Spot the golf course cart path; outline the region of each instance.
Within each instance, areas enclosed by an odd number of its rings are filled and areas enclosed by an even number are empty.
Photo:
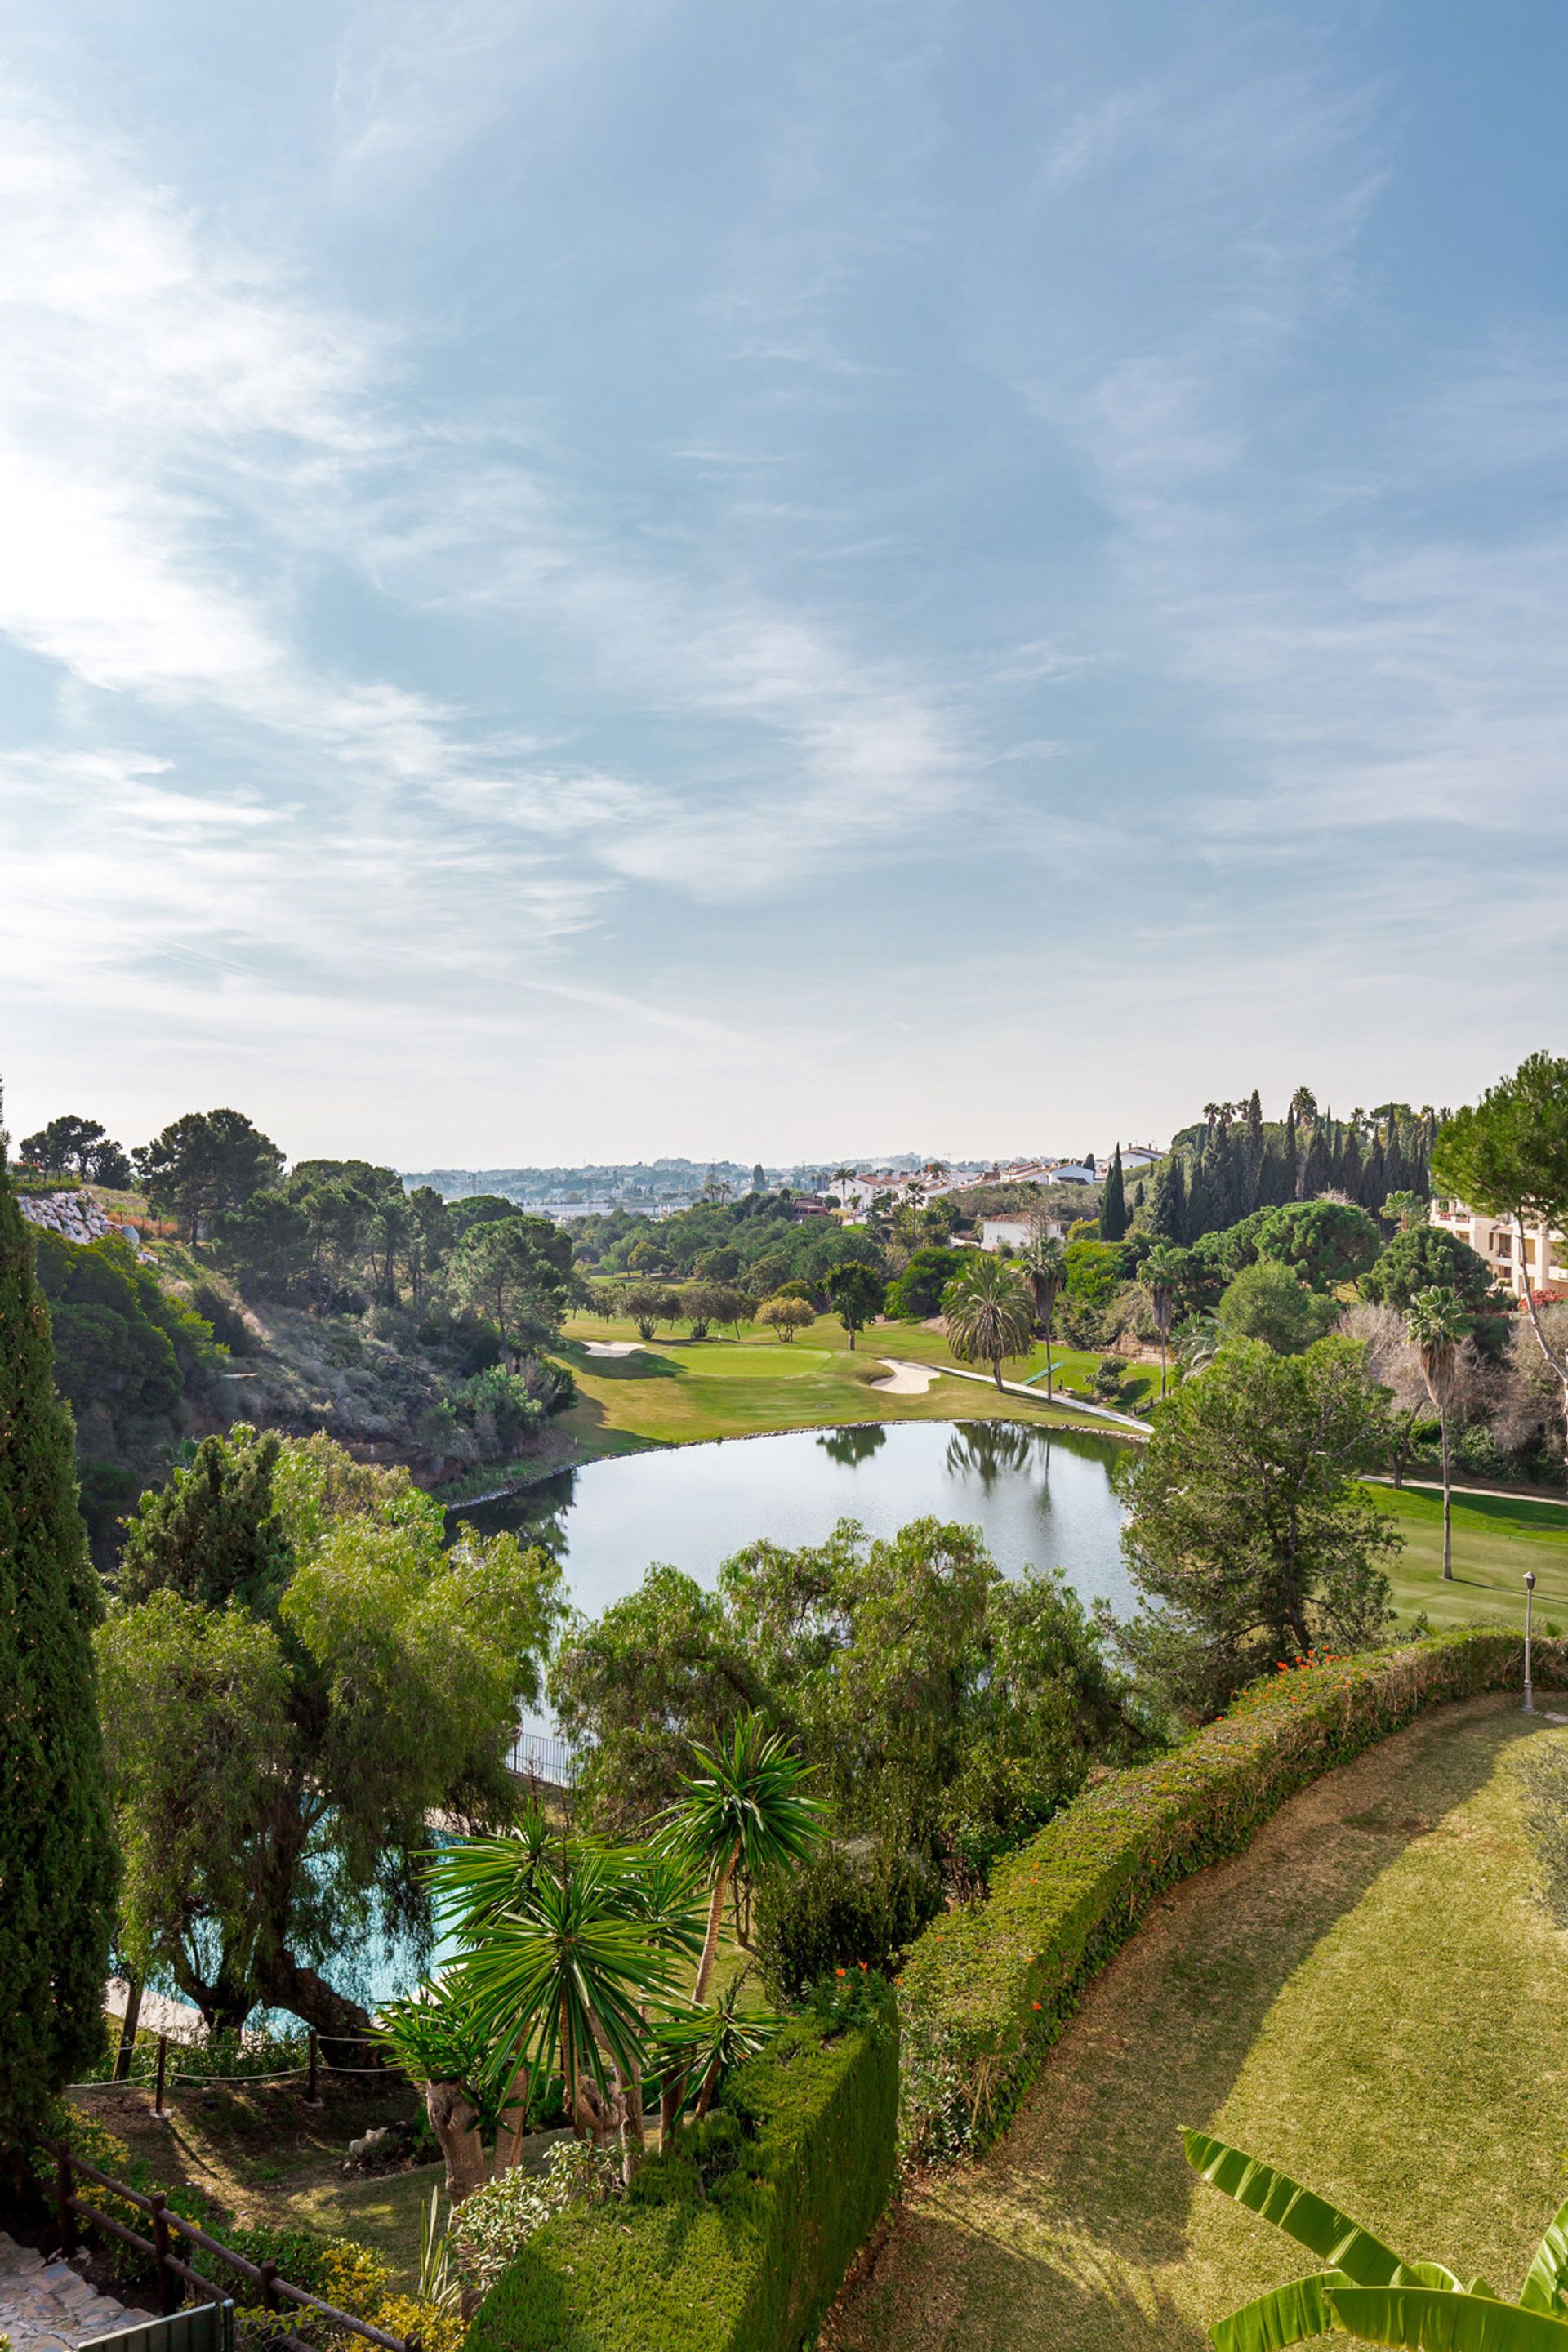
[[[843,2298],[822,2339],[830,2352],[1207,2352],[1207,2327],[1244,2301],[1312,2266],[1300,2249],[1199,2182],[1185,2165],[1177,2133],[1186,2124],[1231,2140],[1303,2179],[1409,2256],[1436,2259],[1515,2294],[1534,2246],[1568,2189],[1568,1942],[1531,1895],[1533,1859],[1521,1809],[1521,1759],[1568,1738],[1506,1697],[1489,1696],[1437,1710],[1290,1800],[1244,1853],[1175,1887],[1089,1993],[1005,2136],[978,2162],[916,2183],[868,2273]]]

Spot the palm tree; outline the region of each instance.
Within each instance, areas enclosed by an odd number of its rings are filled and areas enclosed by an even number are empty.
[[[1060,1238],[1042,1230],[1035,1233],[1022,1253],[1019,1264],[1032,1288],[1037,1317],[1045,1338],[1047,1355],[1047,1396],[1050,1400],[1054,1390],[1053,1325],[1055,1303],[1066,1278],[1065,1246]]]
[[[1188,2161],[1205,2180],[1251,2212],[1260,2215],[1331,2265],[1267,2294],[1233,2313],[1210,2330],[1217,2352],[1271,2352],[1334,2332],[1406,2352],[1428,2352],[1439,2345],[1450,2352],[1568,2352],[1568,2205],[1560,2210],[1537,2248],[1516,2304],[1505,2302],[1479,2276],[1464,2284],[1442,2263],[1406,2262],[1338,2209],[1281,2172],[1215,2138],[1189,2130],[1183,2134]]]
[[[922,1172],[934,1184],[945,1180],[950,1171],[948,1165],[937,1158],[924,1162]]]
[[[652,1856],[588,1840],[566,1839],[548,1856],[531,1837],[465,1839],[437,1853],[427,1874],[447,1926],[455,1930],[460,1949],[446,1978],[473,2029],[488,2039],[489,2054],[476,2086],[500,2116],[524,2114],[532,2082],[557,2074],[575,2131],[602,2142],[618,2126],[628,2144],[642,2138],[642,2064],[648,2004],[677,1999],[679,1976],[699,1947],[700,1913],[689,1871],[678,1887],[667,1856]],[[521,2119],[511,2133],[513,2158],[521,2135]]]
[[[826,1832],[826,1805],[805,1788],[816,1768],[805,1763],[784,1735],[772,1728],[759,1710],[739,1719],[727,1744],[709,1749],[691,1743],[700,1773],[686,1781],[686,1794],[665,1814],[664,1837],[670,1851],[699,1864],[711,1886],[707,1924],[690,1998],[693,2007],[702,2007],[716,1958],[724,1903],[732,1878],[755,1883],[805,1858]],[[671,2128],[684,2094],[686,2069],[666,2074],[661,2109],[665,2132]]]
[[[1450,1286],[1435,1286],[1414,1295],[1406,1313],[1407,1333],[1418,1350],[1423,1377],[1440,1420],[1443,1496],[1443,1577],[1452,1580],[1451,1539],[1451,1507],[1448,1420],[1459,1350],[1471,1325],[1457,1292]]]
[[[954,1277],[943,1297],[943,1315],[950,1348],[962,1361],[989,1361],[998,1391],[1003,1389],[1002,1360],[1028,1355],[1035,1331],[1035,1299],[1020,1273],[992,1255],[983,1255]]]
[[[839,1204],[841,1209],[847,1211],[849,1205],[847,1187],[854,1181],[856,1171],[853,1167],[841,1165],[833,1171],[831,1181],[839,1188]]]
[[[1141,1279],[1149,1291],[1152,1307],[1159,1334],[1161,1355],[1161,1397],[1165,1398],[1167,1386],[1167,1346],[1176,1288],[1181,1277],[1183,1254],[1162,1243],[1151,1251],[1141,1270]]]

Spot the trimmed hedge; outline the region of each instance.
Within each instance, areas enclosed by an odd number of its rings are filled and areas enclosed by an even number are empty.
[[[626,2199],[558,2216],[532,2236],[479,2307],[464,2352],[799,2352],[833,2301],[847,2269],[887,2204],[894,2181],[899,2070],[898,2029],[891,2003],[868,1992],[858,2002],[865,2022],[841,2025],[829,2016],[794,2017],[764,2054],[736,2070],[713,2116],[689,2135],[699,2160],[682,2151],[647,2159]]]
[[[1436,1704],[1522,1683],[1522,1640],[1515,1634],[1482,1630],[1280,1672],[1240,1696],[1227,1713],[1155,1762],[1117,1772],[1081,1795],[1027,1844],[995,1864],[986,1899],[937,1918],[914,1945],[900,1979],[904,2063],[902,2129],[907,2148],[930,2158],[983,2146],[1005,2126],[1095,1973],[1131,1933],[1161,1891],[1213,1861],[1237,1853],[1289,1795]],[[1537,1680],[1567,1680],[1568,1643],[1538,1642]]]

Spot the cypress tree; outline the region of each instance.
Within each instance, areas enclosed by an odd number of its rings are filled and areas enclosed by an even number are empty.
[[[1121,1148],[1117,1143],[1103,1191],[1100,1214],[1100,1240],[1110,1243],[1121,1241],[1127,1232],[1129,1220],[1126,1203]]]
[[[76,1500],[73,1421],[53,1392],[51,1333],[47,1306],[35,1277],[31,1235],[10,1185],[0,1130],[0,2143],[39,2119],[49,2098],[102,2049],[103,1996],[118,1872],[109,1818],[90,1633],[102,1601]]]

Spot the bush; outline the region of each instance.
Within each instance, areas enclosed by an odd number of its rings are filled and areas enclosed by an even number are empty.
[[[1156,1762],[1119,1771],[1085,1793],[1025,1846],[995,1865],[987,1900],[936,1918],[913,1948],[902,1975],[904,2134],[911,2147],[932,2155],[983,2145],[1005,2126],[1093,1975],[1128,1937],[1159,1893],[1207,1863],[1238,1851],[1289,1795],[1429,1707],[1521,1680],[1523,1643],[1512,1633],[1482,1630],[1426,1640],[1394,1652],[1312,1661],[1250,1685],[1227,1711]],[[1565,1645],[1539,1643],[1535,1675],[1542,1682],[1568,1667]]]
[[[860,1980],[853,2005],[826,2001],[789,2022],[765,2053],[731,2075],[714,2115],[667,2155],[644,2162],[633,2194],[593,2210],[572,2209],[533,2233],[481,2306],[467,2341],[472,2352],[798,2352],[831,2304],[849,2263],[879,2216],[893,2185],[899,2038],[889,1999],[879,1979]]]
[[[784,1876],[766,1884],[758,1897],[755,1938],[763,1979],[774,2002],[798,2002],[807,1989],[837,1969],[862,1964],[888,1972],[942,1905],[942,1888],[935,1873],[910,1858],[858,1864],[836,1848],[828,1848]]]

